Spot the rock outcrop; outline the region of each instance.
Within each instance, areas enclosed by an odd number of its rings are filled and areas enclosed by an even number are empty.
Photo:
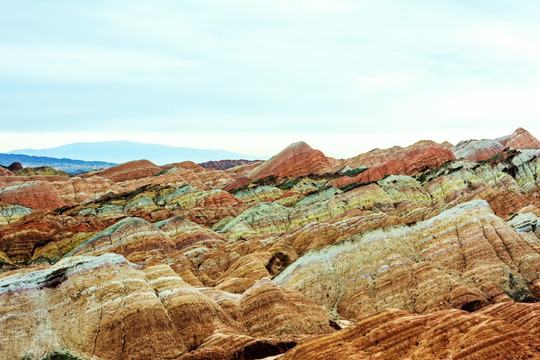
[[[422,171],[440,166],[446,162],[455,159],[454,154],[449,150],[436,146],[432,146],[421,151],[417,151],[412,155],[402,159],[392,159],[380,165],[372,167],[353,177],[343,177],[333,182],[332,185],[338,187],[342,187],[352,183],[367,183],[376,181],[382,179],[387,175],[396,174],[414,175]]]
[[[3,168],[13,172],[14,171],[20,170],[23,169],[23,168],[20,162],[13,162],[8,166],[0,165],[0,168]]]
[[[41,359],[54,354],[69,354],[74,358],[128,359],[177,358],[191,351],[213,358],[236,358],[240,352],[246,357],[248,352],[278,354],[295,345],[298,334],[326,334],[334,331],[325,312],[300,294],[281,289],[267,280],[260,282],[240,297],[219,290],[197,289],[185,282],[168,265],[159,265],[142,268],[128,262],[121,255],[105,254],[97,257],[70,257],[49,268],[14,274],[0,278],[0,319],[3,337],[12,341],[3,341],[0,347],[3,359]],[[26,333],[24,337],[18,336],[21,332]]]
[[[277,284],[299,291],[317,303],[345,318],[359,318],[365,314],[391,308],[397,308],[413,313],[422,313],[451,308],[475,310],[490,303],[513,300],[517,301],[534,300],[536,290],[528,286],[540,276],[540,248],[522,237],[503,221],[492,213],[487,202],[474,201],[459,205],[429,220],[412,225],[386,229],[381,229],[352,238],[348,241],[316,252],[311,252],[298,259],[274,279]]]
[[[523,359],[540,357],[539,338],[535,330],[531,331],[504,319],[456,310],[440,311],[425,315],[414,315],[398,310],[385,310],[359,320],[354,326],[338,332],[303,342],[280,358],[284,360],[299,359],[325,360],[330,359],[433,359]],[[533,318],[537,321],[538,317]]]
[[[0,200],[12,204],[19,204],[32,209],[44,209],[53,210],[68,204],[56,194],[54,190],[50,188],[47,184],[28,182],[20,185],[15,185],[4,188],[0,190]]]
[[[496,140],[491,140],[486,139],[482,140],[473,140],[463,141],[459,143],[451,149],[457,159],[461,158],[476,162],[490,159],[500,154],[504,150],[504,146]]]
[[[4,167],[0,166],[0,177],[7,176],[13,176],[13,173],[11,171]]]
[[[343,161],[342,166],[348,166],[353,169],[363,166],[370,167],[378,166],[391,160],[409,158],[430,148],[437,147],[448,150],[452,147],[451,144],[447,143],[439,144],[433,141],[427,140],[423,140],[406,147],[395,146],[388,149],[374,149],[366,153],[361,154],[357,156]]]
[[[523,150],[524,149],[540,149],[540,141],[533,136],[526,130],[520,127],[506,140],[505,139],[504,144],[505,148],[510,148]]]
[[[137,160],[114,166],[100,172],[98,176],[104,177],[116,182],[138,179],[154,175],[162,171],[162,169],[148,160]]]
[[[377,150],[346,160],[331,159],[304,143],[295,143],[268,161],[244,164],[224,170],[208,169],[189,161],[158,166],[143,160],[75,176],[38,175],[18,176],[6,170],[0,178],[0,355],[2,359],[269,359],[432,359],[539,358],[540,342],[540,149],[535,149],[535,139],[521,128],[511,136],[495,140],[473,140],[452,144],[422,141],[410,146]]]
[[[304,142],[298,142],[290,145],[278,154],[266,161],[246,175],[251,179],[259,179],[271,175],[283,177],[297,177],[312,174],[322,174],[334,171],[331,163],[321,151],[312,149],[309,145]]]

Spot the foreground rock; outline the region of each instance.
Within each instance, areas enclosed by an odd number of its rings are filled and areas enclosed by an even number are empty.
[[[145,268],[131,264],[120,255],[106,254],[98,257],[70,257],[47,269],[9,274],[0,279],[0,318],[1,334],[0,351],[3,359],[41,359],[52,354],[70,354],[73,358],[126,359],[177,358],[189,351],[194,351],[190,356],[205,354],[211,358],[250,358],[261,349],[273,356],[294,346],[300,334],[325,334],[333,331],[325,312],[300,294],[281,289],[268,281],[262,281],[241,296],[216,290],[196,289],[179,278],[169,266],[161,265]]]
[[[460,205],[429,220],[415,225],[376,230],[322,250],[308,253],[298,259],[274,279],[277,284],[301,292],[332,313],[348,319],[362,317],[366,314],[390,308],[397,308],[413,313],[423,313],[452,308],[472,311],[492,303],[511,301],[537,301],[539,294],[536,284],[540,274],[540,250],[538,237],[532,243],[492,213],[487,203],[483,201],[475,201]]]
[[[540,358],[540,341],[537,330],[526,324],[522,325],[514,324],[513,317],[509,320],[502,318],[487,316],[481,313],[472,313],[456,310],[441,311],[425,315],[414,315],[398,310],[385,310],[362,319],[352,327],[330,335],[322,336],[306,341],[279,358],[284,360],[297,359],[327,360],[332,359],[433,359],[521,359]],[[537,306],[526,304],[522,311],[536,311],[530,318],[536,324],[539,320]]]
[[[540,154],[531,135],[519,128],[513,135],[502,139],[459,142],[455,147],[424,140],[410,146],[373,151],[351,159],[335,160],[301,142],[292,145],[270,160],[241,165],[223,171],[204,168],[190,161],[158,166],[146,161],[130,162],[102,172],[97,171],[74,177],[27,174],[0,176],[0,357],[8,359],[307,359],[435,359],[538,358],[540,314]]]

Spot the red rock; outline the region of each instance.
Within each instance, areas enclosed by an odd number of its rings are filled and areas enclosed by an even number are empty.
[[[248,184],[251,182],[251,179],[250,179],[246,177],[242,177],[229,184],[225,187],[224,188],[225,191],[229,191],[234,189],[239,188]]]
[[[227,174],[228,174],[234,179],[245,178],[249,172],[261,165],[264,161],[257,161],[252,163],[241,165],[225,170]]]
[[[147,160],[138,160],[121,164],[107,169],[99,173],[99,176],[107,178],[112,180],[116,182],[138,179],[154,175],[162,171],[160,167]]]
[[[505,148],[524,149],[540,149],[540,141],[533,136],[526,130],[520,127],[506,140],[504,144]]]
[[[331,163],[321,151],[312,149],[309,145],[304,142],[298,142],[290,145],[279,153],[250,172],[247,177],[251,179],[259,179],[271,175],[283,177],[297,177],[312,174],[322,174],[334,171]]]
[[[504,146],[496,140],[489,140],[486,139],[482,140],[473,140],[463,141],[457,144],[455,147],[451,149],[454,154],[456,158],[463,158],[468,160],[477,162],[486,160],[490,159],[499,154],[504,150]]]
[[[0,166],[0,177],[5,176],[13,176],[13,173],[6,168],[2,166]]]
[[[406,161],[406,175],[413,175],[421,171],[423,171],[429,168],[434,168],[439,166],[450,160],[455,160],[455,157],[451,151],[437,146],[433,146],[423,151],[417,153],[405,159]]]
[[[38,183],[30,182],[21,185],[4,188],[0,194],[0,200],[12,204],[19,204],[34,209],[44,209],[53,210],[67,205],[67,203],[63,200],[47,185],[43,183]]]
[[[45,204],[43,206],[35,208],[54,209],[53,205],[47,207],[48,201],[47,197],[52,193],[63,201],[63,205],[75,205],[88,200],[94,200],[109,192],[119,192],[123,189],[110,180],[100,177],[83,178],[77,177],[72,178],[63,176],[8,176],[4,177],[0,177],[0,189],[8,187],[13,188],[19,187],[30,183],[44,186],[49,190],[43,193],[44,199],[34,201],[35,204]],[[39,193],[35,194],[39,199]]]
[[[37,210],[15,222],[0,228],[0,251],[2,251],[17,263],[28,263],[39,249],[51,243],[56,243],[56,248],[65,246],[65,250],[51,255],[51,259],[55,257],[57,260],[66,253],[74,248],[78,244],[70,240],[78,233],[92,233],[105,228],[107,224],[100,219],[94,216],[77,216],[75,217],[59,215],[45,210]],[[67,240],[67,244],[60,244],[65,239]]]
[[[450,143],[446,142],[439,144],[433,141],[427,140],[422,140],[404,148],[399,146],[395,146],[388,149],[375,149],[366,153],[361,154],[357,156],[343,161],[341,167],[349,166],[352,170],[361,166],[372,167],[382,164],[393,159],[404,159],[415,155],[426,150],[431,147],[439,147],[447,150],[452,147]]]
[[[204,200],[203,207],[208,209],[228,207],[232,207],[243,204],[243,202],[235,197],[229,193],[224,191],[220,191],[209,196]]]
[[[345,176],[331,183],[332,186],[341,187],[354,182],[365,183],[376,181],[381,179],[390,174],[396,175],[399,174],[413,175],[426,169],[438,167],[448,161],[456,159],[451,151],[437,146],[433,146],[421,151],[412,152],[410,157],[402,159],[391,159],[381,165],[370,168],[354,177]]]
[[[540,338],[525,328],[517,326],[505,320],[480,314],[456,310],[441,311],[426,315],[413,315],[397,310],[385,310],[362,319],[354,326],[332,334],[320,336],[306,341],[279,358],[283,360],[300,359],[322,360],[375,359],[485,359],[515,359],[540,358]],[[535,313],[535,323],[538,323],[538,317]]]

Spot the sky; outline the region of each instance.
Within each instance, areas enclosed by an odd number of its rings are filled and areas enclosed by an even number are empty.
[[[47,148],[80,141],[126,140],[202,148],[222,149],[249,155],[271,156],[293,142],[303,140],[331,157],[344,158],[374,149],[409,144],[421,139],[453,142],[473,138],[495,138],[509,134],[521,126],[540,138],[540,1],[434,0],[267,0],[144,1],[132,0],[79,1],[57,0],[0,0],[0,152],[26,148]]]

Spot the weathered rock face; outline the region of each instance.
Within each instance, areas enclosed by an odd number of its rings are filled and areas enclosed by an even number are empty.
[[[412,175],[430,168],[438,167],[448,161],[455,159],[453,153],[449,150],[434,146],[421,151],[415,151],[413,155],[403,159],[392,159],[378,166],[372,167],[353,177],[343,177],[332,183],[333,186],[342,187],[351,183],[366,183],[379,180],[390,174],[403,174]]]
[[[408,358],[415,359],[462,358],[466,359],[503,358],[510,352],[516,358],[538,358],[540,313],[540,150],[506,148],[496,155],[480,161],[509,142],[535,144],[521,131],[521,135],[493,141],[460,142],[453,150],[472,160],[454,158],[451,144],[423,141],[408,147],[373,151],[345,161],[328,158],[304,143],[295,144],[268,161],[237,166],[226,170],[207,169],[189,161],[157,167],[147,161],[129,162],[107,172],[83,174],[77,177],[53,176],[0,176],[0,223],[0,357],[8,359],[76,358],[109,359],[288,359]]]
[[[40,210],[32,212],[23,208],[21,212],[27,213],[15,221],[11,221],[0,228],[0,251],[4,252],[10,259],[18,264],[31,263],[54,263],[94,233],[105,228],[107,224],[96,217],[90,216],[79,216],[75,217],[61,216],[51,212]]]
[[[519,301],[536,298],[529,286],[540,274],[540,247],[523,238],[499,218],[494,215],[486,202],[476,201],[459,205],[427,221],[408,226],[377,230],[362,236],[354,237],[349,241],[315,252],[311,252],[298,259],[273,280],[278,284],[301,292],[329,311],[333,311],[345,318],[358,318],[366,314],[389,308],[396,308],[415,313],[421,313],[450,308],[473,310],[489,303],[514,300]]]
[[[313,149],[303,141],[292,144],[275,156],[250,172],[247,177],[251,179],[259,179],[271,175],[286,177],[295,177],[312,174],[322,174],[334,171],[332,165],[322,152]]]
[[[457,159],[461,158],[476,162],[490,159],[499,154],[504,150],[504,146],[496,140],[489,140],[486,139],[482,140],[473,140],[463,141],[459,143],[451,149]]]
[[[27,214],[31,213],[32,209],[22,206],[18,204],[11,204],[0,201],[0,225],[4,225],[9,224],[18,220]]]
[[[139,179],[145,177],[154,175],[162,171],[162,169],[148,160],[137,160],[118,165],[107,169],[99,173],[99,176],[104,177],[116,182]]]
[[[53,210],[68,204],[63,200],[47,185],[43,183],[38,183],[28,182],[20,185],[16,185],[4,188],[5,189],[0,190],[0,200],[12,204],[19,204],[34,209],[46,209]]]
[[[214,358],[233,358],[238,351],[249,351],[250,344],[260,344],[255,349],[283,352],[295,344],[295,336],[299,334],[323,334],[333,332],[325,312],[300,294],[281,289],[267,280],[261,282],[241,296],[215,290],[199,290],[186,283],[168,265],[158,265],[142,269],[128,262],[121,255],[105,254],[98,257],[70,257],[49,268],[6,276],[0,279],[0,319],[3,337],[12,341],[3,341],[0,346],[3,359],[40,359],[55,352],[84,358],[117,359],[178,358],[192,349]],[[21,332],[26,333],[24,337],[18,336]]]
[[[413,315],[399,310],[385,310],[362,319],[352,327],[332,334],[306,341],[279,358],[284,360],[295,359],[384,359],[505,359],[511,358],[515,359],[540,358],[539,338],[535,330],[531,331],[505,319],[457,310],[440,311],[426,315]]]
[[[522,128],[518,128],[504,143],[505,148],[522,149],[540,149],[540,141],[533,136],[526,130]]]
[[[4,167],[0,166],[0,177],[3,176],[11,176],[14,174],[11,171]]]
[[[447,150],[451,148],[451,144],[447,143],[439,144],[433,141],[423,140],[404,148],[399,146],[395,146],[388,149],[375,149],[371,151],[346,160],[342,164],[342,166],[349,166],[352,170],[361,166],[372,167],[377,166],[394,159],[403,159],[411,157],[428,149],[434,147],[439,147]]]
[[[75,205],[88,200],[94,200],[110,192],[118,192],[122,189],[112,181],[99,177],[86,179],[78,177],[71,178],[62,176],[10,176],[0,178],[0,193],[12,193],[8,197],[25,199],[26,202],[21,204],[37,209],[54,209],[58,207],[69,205]],[[33,186],[35,189],[27,193],[26,186]],[[5,201],[9,201],[7,197]]]

